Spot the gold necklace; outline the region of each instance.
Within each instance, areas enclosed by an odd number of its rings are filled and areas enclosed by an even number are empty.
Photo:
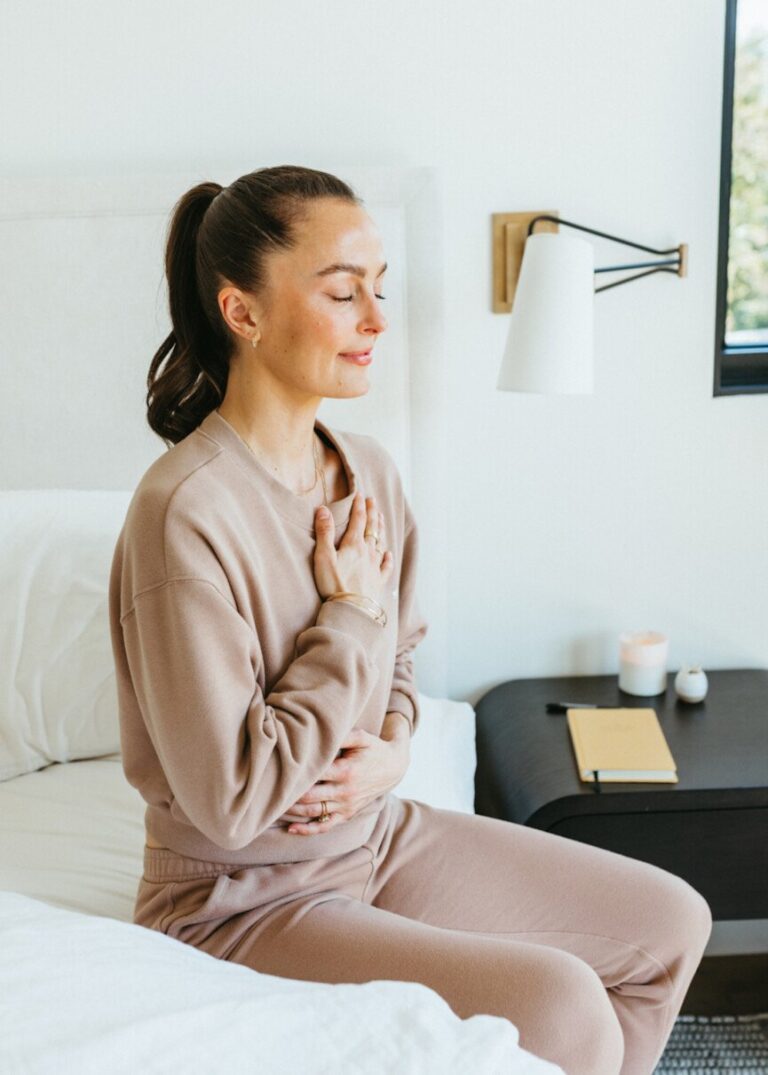
[[[324,503],[327,508],[328,505],[328,500],[327,491],[324,472],[324,468],[319,466],[316,447],[317,440],[319,439],[319,435],[316,434],[313,443],[313,452],[315,460],[316,473],[319,471],[323,487]]]
[[[324,499],[324,504],[328,507],[328,501],[324,470],[320,467],[317,452],[317,434],[313,432],[313,455],[315,466],[315,480],[312,485],[306,490],[300,491],[296,495],[304,496],[311,492],[317,485],[318,474],[322,480]],[[257,453],[247,441],[235,430],[236,434],[251,452],[258,459],[259,457]]]

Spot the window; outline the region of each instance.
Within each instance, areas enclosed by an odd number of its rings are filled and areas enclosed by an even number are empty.
[[[722,125],[714,395],[768,392],[768,3],[764,0],[726,0],[726,12]]]

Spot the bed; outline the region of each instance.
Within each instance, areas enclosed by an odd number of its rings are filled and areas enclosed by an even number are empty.
[[[437,993],[418,983],[387,981],[334,985],[272,977],[220,959],[132,922],[133,901],[142,868],[144,804],[123,774],[106,595],[110,560],[132,491],[162,446],[146,427],[142,405],[148,359],[167,332],[162,274],[163,231],[174,200],[193,183],[209,177],[224,182],[256,166],[252,163],[191,174],[0,179],[0,324],[3,352],[15,360],[0,364],[0,388],[13,403],[0,427],[0,1068],[3,1073],[212,1072],[232,1070],[319,1075],[325,1072],[553,1075],[562,1069],[520,1048],[517,1027],[490,1014],[461,1020]],[[434,174],[428,169],[338,169],[359,190],[380,226],[391,265],[388,314],[392,328],[381,341],[381,373],[368,396],[350,401],[325,400],[318,415],[333,427],[371,433],[385,444],[397,462],[422,531],[421,600],[432,627],[416,659],[422,714],[409,771],[393,793],[451,809],[473,811],[475,758],[473,709],[446,696],[445,565],[440,553],[447,509],[439,493],[444,455],[441,396],[439,279],[432,270],[440,249],[439,206]],[[38,332],[36,304],[43,294],[47,332]]]
[[[123,774],[106,605],[109,560],[131,494],[127,491],[7,490],[0,492],[0,644],[0,1071],[9,1072],[214,1072],[238,1064],[258,1072],[391,1072],[554,1073],[562,1069],[520,1048],[518,1029],[505,1018],[481,1015],[461,1021],[437,993],[419,983],[387,981],[334,985],[277,978],[220,960],[132,921],[133,900],[142,868],[144,802]],[[420,694],[421,722],[412,742],[412,765],[394,793],[447,808],[473,812],[475,759],[474,712],[467,703]]]

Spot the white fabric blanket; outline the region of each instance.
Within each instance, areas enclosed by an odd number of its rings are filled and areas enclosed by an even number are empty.
[[[17,892],[0,890],[0,1068],[5,1075],[124,1073],[128,1075],[212,1075],[219,1072],[319,1075],[392,1075],[564,1075],[561,1068],[520,1048],[517,1029],[509,1020],[485,1014],[461,1021],[437,993],[421,984],[378,980],[362,984],[328,984],[285,979],[217,959],[182,942],[137,925],[52,906]]]

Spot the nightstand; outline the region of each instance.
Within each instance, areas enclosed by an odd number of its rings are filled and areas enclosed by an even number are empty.
[[[475,706],[477,755],[475,813],[525,824],[652,863],[684,878],[708,900],[714,919],[760,919],[768,917],[768,669],[732,669],[708,671],[709,689],[704,701],[694,704],[680,702],[674,692],[674,673],[669,674],[665,693],[645,698],[620,691],[617,675],[509,680],[488,691]],[[600,790],[579,780],[565,716],[545,712],[548,701],[590,702],[620,707],[650,707],[655,710],[677,766],[679,783],[601,783]]]

